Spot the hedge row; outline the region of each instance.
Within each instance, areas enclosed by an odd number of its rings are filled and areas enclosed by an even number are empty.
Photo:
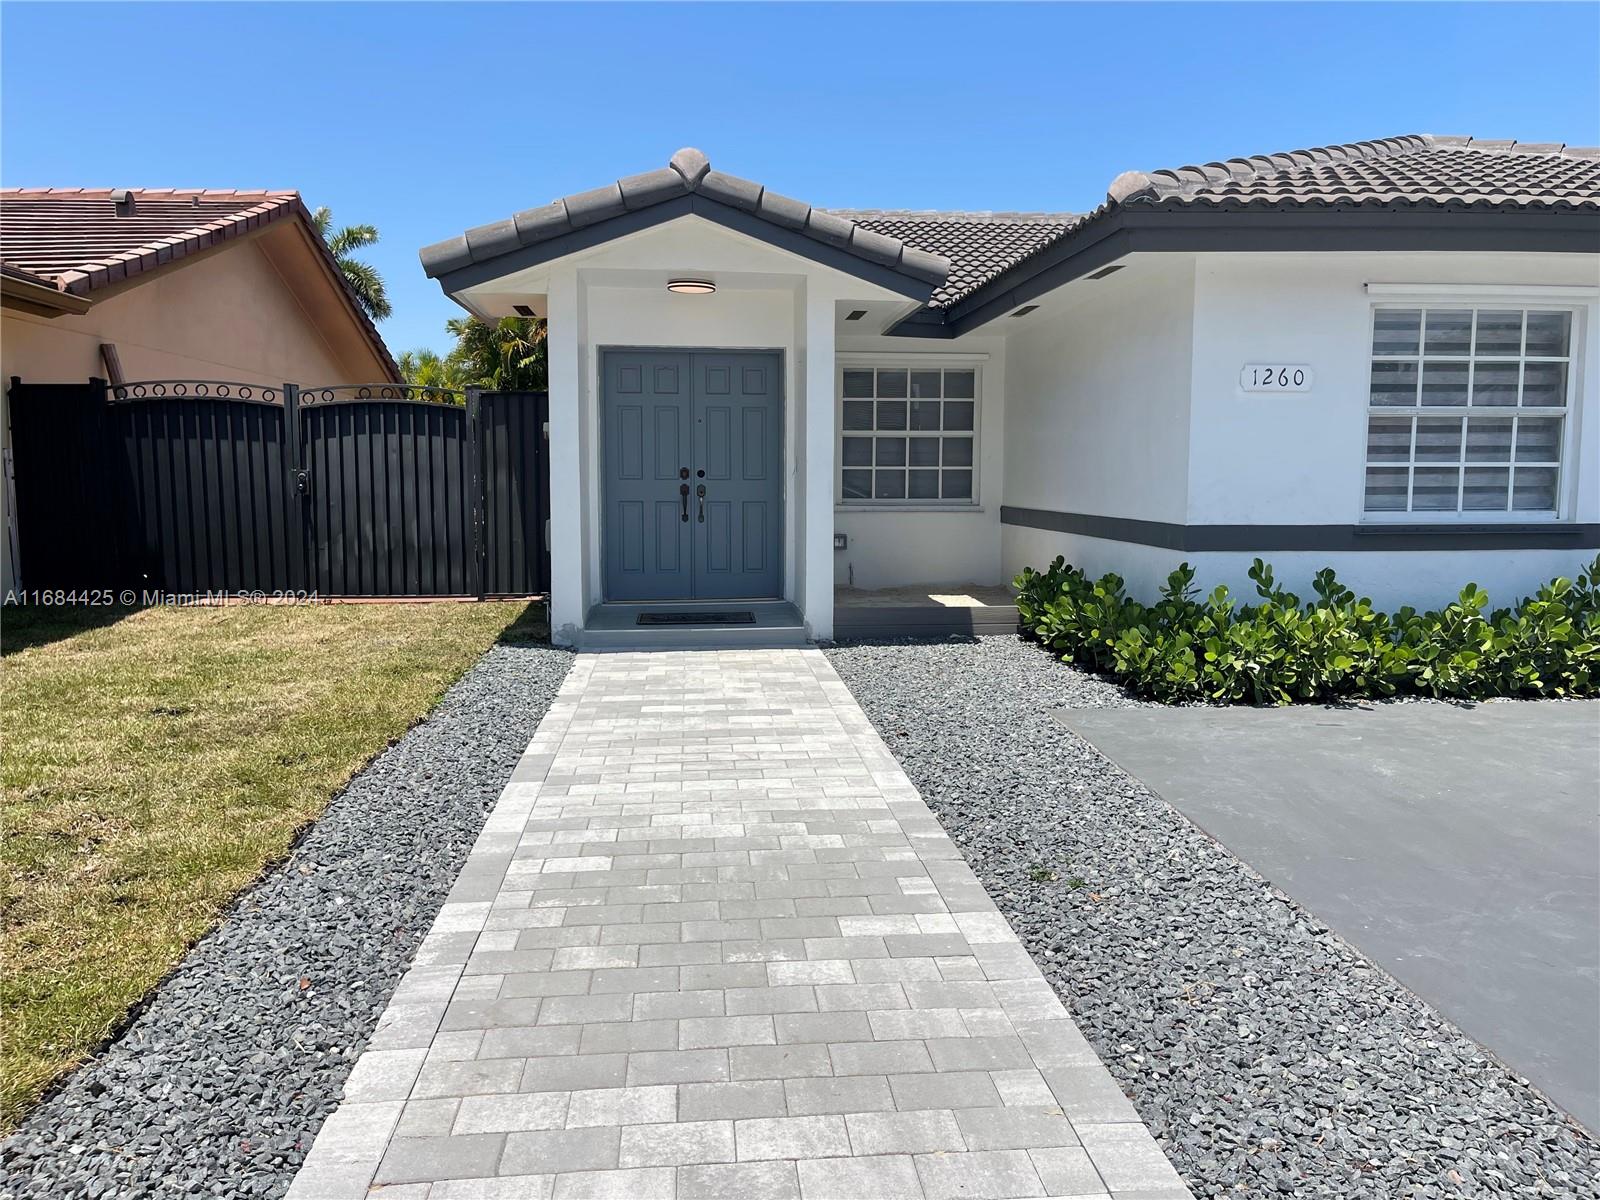
[[[1026,569],[1015,581],[1023,630],[1070,662],[1117,677],[1139,695],[1162,701],[1206,701],[1281,704],[1409,694],[1455,698],[1593,696],[1600,690],[1600,557],[1573,581],[1559,577],[1513,607],[1487,611],[1488,594],[1474,583],[1463,588],[1455,602],[1438,611],[1381,613],[1324,569],[1313,580],[1315,598],[1307,601],[1275,584],[1271,567],[1257,558],[1249,572],[1260,600],[1239,605],[1222,584],[1202,599],[1187,562],[1171,573],[1157,603],[1148,606],[1125,595],[1123,579],[1111,573],[1096,581],[1058,557],[1044,573]]]

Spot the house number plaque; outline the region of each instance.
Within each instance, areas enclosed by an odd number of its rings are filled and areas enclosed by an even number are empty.
[[[1302,364],[1270,364],[1264,363],[1243,365],[1240,372],[1240,389],[1246,392],[1259,393],[1303,393],[1312,390],[1313,373],[1310,367]]]

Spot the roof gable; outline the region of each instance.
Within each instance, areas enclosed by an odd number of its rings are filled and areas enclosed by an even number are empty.
[[[419,253],[426,273],[450,291],[559,256],[691,212],[788,249],[879,281],[899,280],[898,290],[925,299],[950,271],[949,259],[835,214],[770,191],[761,184],[716,171],[702,152],[688,147],[677,152],[666,167],[562,198],[425,248]]]
[[[280,222],[301,222],[346,310],[394,380],[400,374],[379,332],[361,306],[315,228],[298,192],[292,190],[49,188],[8,188],[0,189],[0,262],[13,277],[30,276],[63,294],[93,302],[99,290],[129,282]]]

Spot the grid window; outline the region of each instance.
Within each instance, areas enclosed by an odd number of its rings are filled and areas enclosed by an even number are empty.
[[[846,368],[842,375],[841,495],[846,502],[906,502],[971,503],[974,496],[976,373],[973,368],[860,368]]]
[[[1474,514],[1504,512],[1554,515],[1558,508],[1561,465],[1573,364],[1573,316],[1570,310],[1512,308],[1503,306],[1381,307],[1375,313],[1370,383],[1364,507],[1368,513]]]

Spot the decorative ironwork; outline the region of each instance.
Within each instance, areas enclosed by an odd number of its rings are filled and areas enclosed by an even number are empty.
[[[465,402],[465,393],[459,390],[432,386],[384,383],[303,387],[299,389],[299,399],[304,406],[357,402],[368,400],[389,400],[452,405],[459,406]]]
[[[173,379],[137,381],[113,385],[109,388],[112,402],[131,402],[165,398],[215,399],[274,405],[282,404],[282,387],[230,381]]]

